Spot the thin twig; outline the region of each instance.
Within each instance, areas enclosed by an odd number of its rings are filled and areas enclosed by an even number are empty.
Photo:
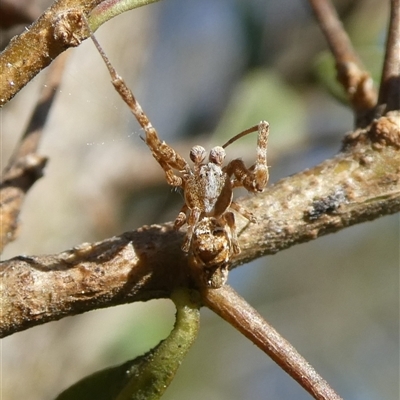
[[[0,69],[1,73],[0,86],[0,108],[4,105],[38,73],[56,59],[58,55],[68,48],[77,46],[88,37],[89,32],[82,23],[83,17],[87,17],[103,0],[56,0],[42,15],[35,23],[28,27],[25,32],[13,39],[4,51],[0,55]],[[157,0],[106,0],[102,6],[97,8],[93,16],[88,18],[91,30],[95,31],[99,26],[114,16],[128,10],[142,6]]]
[[[390,16],[390,20],[388,28],[388,35],[386,45],[386,50],[380,87],[378,105],[386,105],[385,110],[386,112],[399,109],[400,101],[400,0],[392,0],[391,3]]]
[[[332,4],[329,0],[309,0],[311,6],[314,12],[321,29],[326,37],[328,44],[336,62],[337,78],[345,90],[356,117],[356,125],[359,126],[365,125],[363,119],[366,114],[375,107],[377,96],[373,86],[373,82],[368,72],[364,70],[362,64],[353,48],[349,38],[345,31],[341,22]]]
[[[46,157],[40,156],[36,152],[43,133],[43,129],[58,90],[62,77],[68,53],[64,53],[52,64],[49,70],[46,82],[42,90],[36,106],[24,134],[15,151],[4,171],[0,184],[0,219],[1,223],[0,240],[0,253],[5,245],[15,239],[15,234],[17,227],[17,220],[26,194],[30,188],[41,176],[47,161]]]
[[[225,285],[219,289],[205,289],[201,291],[203,303],[233,326],[263,351],[317,400],[340,400],[341,398],[313,368],[296,350],[290,343],[286,340],[270,325],[264,320],[262,316],[229,286]]]
[[[30,26],[20,35],[14,38],[0,55],[0,69],[1,73],[0,86],[0,108],[4,105],[38,73],[52,62],[60,54],[69,47],[76,45],[76,41],[73,43],[63,39],[67,36],[56,35],[57,28],[60,22],[68,22],[68,18],[61,18],[69,12],[72,8],[76,13],[87,14],[102,1],[100,0],[57,0],[47,9],[35,23]],[[71,28],[74,28],[74,35],[79,35],[79,41],[85,38],[84,33],[75,29],[79,21],[75,25],[69,20]]]
[[[68,57],[68,53],[64,53],[58,57],[50,67],[47,73],[45,84],[43,86],[38,100],[32,115],[18,147],[10,160],[6,170],[6,175],[12,165],[19,159],[37,151],[38,146],[43,133],[43,129],[56,96],[62,80],[63,74]]]

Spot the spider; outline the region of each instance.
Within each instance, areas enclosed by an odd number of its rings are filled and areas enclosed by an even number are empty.
[[[235,224],[235,217],[232,210],[236,211],[252,222],[256,221],[253,215],[232,200],[234,187],[243,187],[250,192],[257,193],[262,192],[266,186],[269,178],[267,162],[267,147],[269,131],[269,124],[264,121],[238,134],[222,146],[217,146],[211,149],[207,157],[207,152],[202,146],[196,145],[190,151],[190,160],[194,163],[192,168],[182,156],[166,143],[160,140],[158,134],[131,91],[113,67],[97,40],[92,33],[92,40],[103,59],[109,71],[112,83],[145,132],[144,140],[156,160],[164,170],[167,183],[172,186],[183,188],[185,203],[181,209],[174,223],[176,231],[187,223],[187,231],[182,246],[182,250],[190,255],[190,264],[195,268],[204,270],[203,277],[207,286],[218,287],[225,283],[227,274],[227,263],[232,254],[236,255],[240,253]],[[223,166],[226,155],[225,148],[238,139],[258,130],[257,155],[256,163],[248,169],[241,159],[235,159]]]

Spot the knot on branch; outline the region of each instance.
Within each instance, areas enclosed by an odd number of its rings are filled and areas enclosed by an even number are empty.
[[[375,150],[380,150],[387,146],[393,147],[396,149],[400,149],[400,115],[398,111],[387,112],[386,115],[375,119],[367,128],[360,128],[347,134],[343,141],[342,151],[348,151],[353,147],[359,144],[370,142]]]
[[[354,62],[348,62],[337,65],[337,78],[346,90],[353,108],[357,110],[370,110],[376,105],[377,97],[373,87],[373,81],[368,72],[364,71]]]
[[[89,36],[89,34],[85,20],[85,16],[83,15],[82,11],[78,10],[69,10],[57,14],[54,20],[54,30],[53,35],[54,39],[62,43],[66,48],[71,47],[76,47],[85,39]]]
[[[1,185],[3,188],[6,185],[12,185],[19,186],[25,190],[29,189],[33,184],[37,180],[43,176],[43,171],[48,161],[47,157],[38,155],[39,154],[31,153],[17,160],[5,173],[2,180]]]
[[[400,149],[400,114],[397,112],[390,112],[386,115],[374,121],[371,126],[370,133],[370,137],[373,143],[373,148],[380,149],[385,146],[392,146],[396,148],[396,149]]]

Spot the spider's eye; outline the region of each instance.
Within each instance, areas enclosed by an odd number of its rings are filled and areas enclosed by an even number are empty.
[[[222,147],[218,146],[217,146],[210,150],[209,158],[210,162],[211,162],[218,165],[222,165],[226,155],[225,151]]]
[[[190,152],[190,158],[195,164],[199,164],[204,161],[205,157],[206,157],[206,153],[205,149],[201,146],[198,145],[193,147],[192,148]]]

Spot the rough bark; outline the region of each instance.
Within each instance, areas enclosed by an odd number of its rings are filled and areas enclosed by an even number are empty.
[[[91,310],[120,304],[169,296],[173,287],[194,285],[185,255],[180,248],[184,233],[173,231],[171,223],[147,227],[93,244],[85,244],[59,254],[27,257],[16,257],[1,264],[2,283],[0,296],[2,300],[1,337],[53,320]],[[264,255],[272,254],[296,244],[308,241],[356,224],[400,211],[400,118],[398,113],[393,113],[372,123],[368,129],[360,129],[346,137],[343,151],[333,158],[329,159],[314,167],[284,179],[269,187],[264,194],[249,197],[241,200],[241,205],[252,210],[259,222],[251,225],[242,220],[238,221],[241,254],[232,259],[232,268]]]

